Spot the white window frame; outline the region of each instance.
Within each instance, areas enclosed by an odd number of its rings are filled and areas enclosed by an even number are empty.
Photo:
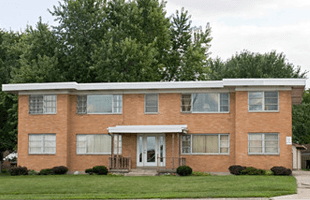
[[[230,134],[228,133],[226,134],[190,134],[190,153],[183,153],[182,142],[181,140],[181,154],[186,155],[230,155]],[[196,136],[194,135],[201,136],[210,136],[214,135],[218,136],[218,151],[219,153],[193,153],[193,136]],[[221,135],[228,136],[228,153],[220,153],[221,145],[220,144],[220,139]]]
[[[279,133],[248,133],[248,154],[251,155],[279,155],[280,153],[280,137]],[[277,146],[278,152],[276,153],[265,153],[265,135],[268,134],[277,134],[278,138],[278,148]],[[250,135],[252,134],[262,134],[262,153],[251,153],[250,150]]]
[[[76,155],[110,155],[111,153],[111,147],[108,152],[95,153],[91,152],[88,153],[87,150],[87,138],[86,140],[86,144],[85,149],[86,147],[86,152],[84,153],[83,151],[82,153],[78,152],[78,145],[77,147],[78,140],[78,136],[87,136],[85,137],[90,136],[99,135],[108,136],[110,139],[109,143],[111,144],[112,142],[112,137],[114,137],[107,134],[76,134]],[[119,141],[119,155],[123,154],[122,153],[122,139],[123,139],[121,134],[118,135],[122,137],[121,138]],[[114,145],[114,154],[118,153],[117,152],[117,147],[115,147],[115,144]],[[115,142],[116,144],[117,142],[117,137],[115,137],[114,139],[114,144]]]
[[[159,112],[159,94],[157,93],[147,93],[149,94],[145,94],[144,97],[144,113],[147,114],[158,114]],[[146,107],[146,96],[149,95],[156,95],[157,97],[157,112],[147,112],[146,109],[147,105]]]
[[[123,110],[123,95],[121,94],[93,94],[95,95],[89,94],[91,95],[76,95],[79,96],[86,96],[86,112],[78,112],[78,102],[76,97],[76,113],[80,115],[86,114],[97,115],[95,114],[104,115],[121,115]],[[95,113],[87,112],[88,96],[95,96],[97,95],[101,95],[112,96],[112,112],[110,113],[106,112],[102,113]],[[121,105],[120,112],[115,112],[114,105],[114,96],[121,96]]]
[[[279,97],[280,99],[279,95],[279,91],[249,91],[248,94],[248,112],[279,112]],[[278,103],[277,101],[278,109],[276,110],[265,110],[265,92],[277,92],[278,98]],[[250,93],[254,93],[256,92],[261,92],[263,93],[262,102],[262,110],[250,110]]]
[[[190,94],[191,96],[191,110],[189,111],[182,111],[182,96],[183,94],[181,94],[181,112],[184,113],[213,113],[211,114],[217,113],[221,113],[219,114],[226,113],[230,113],[230,93],[228,92],[209,92],[210,95],[211,94],[217,94],[218,98],[218,112],[214,112],[198,111],[193,111],[193,94],[208,94],[208,93],[183,93],[185,94],[183,95]],[[220,95],[222,94],[228,94],[228,111],[223,111],[221,112],[220,110],[221,104],[220,100],[221,102]]]
[[[41,94],[37,95],[29,95],[28,113],[32,115],[36,115],[49,114],[57,114],[57,95],[52,94],[48,94],[44,95],[45,94]],[[43,99],[42,102],[43,100],[42,104],[43,102],[42,109],[43,109],[42,113],[31,113],[30,110],[30,100],[31,96],[42,96]],[[45,97],[48,96],[54,96],[55,98],[55,112],[46,112],[46,107],[45,102],[46,104]]]
[[[48,154],[51,155],[49,154],[53,155],[56,154],[56,149],[57,143],[56,138],[56,134],[28,134],[28,153],[29,155],[44,154]],[[33,152],[35,153],[30,152],[30,136],[33,135],[39,137],[40,135],[41,139],[41,152]],[[46,135],[53,136],[55,136],[55,152],[47,152],[49,153],[44,152],[45,144],[44,146],[45,142],[45,137]]]

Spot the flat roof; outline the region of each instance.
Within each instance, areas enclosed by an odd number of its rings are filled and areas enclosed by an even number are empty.
[[[306,79],[276,79],[273,78],[269,79],[224,79],[221,81],[187,81],[165,82],[126,82],[104,83],[83,83],[69,82],[47,83],[32,83],[10,84],[2,84],[2,91],[10,92],[15,93],[23,91],[33,91],[56,90],[62,90],[85,91],[90,90],[94,91],[96,90],[100,91],[119,90],[132,90],[173,89],[193,89],[218,88],[218,89],[226,87],[240,87],[275,86],[302,87],[305,87],[306,83]]]

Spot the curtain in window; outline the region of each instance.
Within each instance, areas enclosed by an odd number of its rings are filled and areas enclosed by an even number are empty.
[[[197,136],[193,135],[193,139],[192,143],[193,147],[192,146],[193,152],[194,153],[220,153],[217,151],[219,151],[218,135],[209,135],[211,136],[203,135]]]
[[[42,135],[29,135],[29,153],[41,153],[42,151],[43,146],[42,145]]]
[[[263,137],[262,139],[263,135],[261,134],[249,134],[249,153],[262,153],[262,143]]]

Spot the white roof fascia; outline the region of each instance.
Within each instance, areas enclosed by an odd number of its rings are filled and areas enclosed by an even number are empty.
[[[145,89],[182,89],[203,88],[223,88],[223,82],[221,81],[185,81],[183,82],[129,82],[107,83],[93,83],[79,84],[78,90],[129,90],[140,89],[138,90]]]
[[[59,82],[57,83],[35,83],[17,84],[3,84],[2,87],[2,91],[32,91],[36,90],[40,91],[45,90],[73,90],[77,89],[78,85],[78,83],[74,82]]]
[[[259,78],[255,79],[223,79],[223,86],[292,86],[305,86],[306,84],[306,79],[285,78],[276,78],[264,79]]]
[[[129,125],[127,126],[123,126],[109,127],[108,130],[109,133],[181,133],[184,131],[182,130],[187,130],[187,125],[135,125],[133,126]]]

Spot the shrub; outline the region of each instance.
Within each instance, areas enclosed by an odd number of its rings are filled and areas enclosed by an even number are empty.
[[[87,169],[86,168],[85,173],[91,174],[89,175],[93,174],[93,169],[91,168],[92,169]]]
[[[188,166],[181,166],[177,168],[177,173],[181,176],[187,176],[192,174],[192,168]]]
[[[38,173],[34,170],[29,170],[28,173],[28,175],[37,175]]]
[[[108,169],[104,166],[96,166],[92,168],[93,172],[94,173],[95,173],[99,175],[107,175],[108,173]]]
[[[21,175],[28,175],[28,171],[26,167],[23,167],[20,166],[16,167],[12,167],[10,170],[10,172],[12,176]]]
[[[228,168],[231,174],[237,175],[241,175],[241,171],[246,169],[246,167],[238,165],[233,165]]]
[[[193,171],[192,174],[192,176],[210,176],[211,174],[210,173],[202,172],[197,172]]]
[[[8,170],[6,169],[1,169],[1,173],[7,174],[8,172]]]
[[[265,170],[265,175],[274,175],[273,171],[269,170]]]
[[[40,175],[52,175],[53,174],[53,170],[51,169],[43,169],[40,171]]]
[[[68,168],[64,166],[57,166],[52,168],[53,174],[58,175],[62,174],[66,174],[68,170]]]
[[[275,175],[287,175],[287,176],[292,174],[292,173],[291,169],[286,168],[281,166],[274,166],[276,167],[272,167],[271,170],[274,174]]]
[[[248,167],[240,172],[242,173],[240,174],[245,175],[265,175],[265,170],[259,169],[257,169],[253,167]]]

